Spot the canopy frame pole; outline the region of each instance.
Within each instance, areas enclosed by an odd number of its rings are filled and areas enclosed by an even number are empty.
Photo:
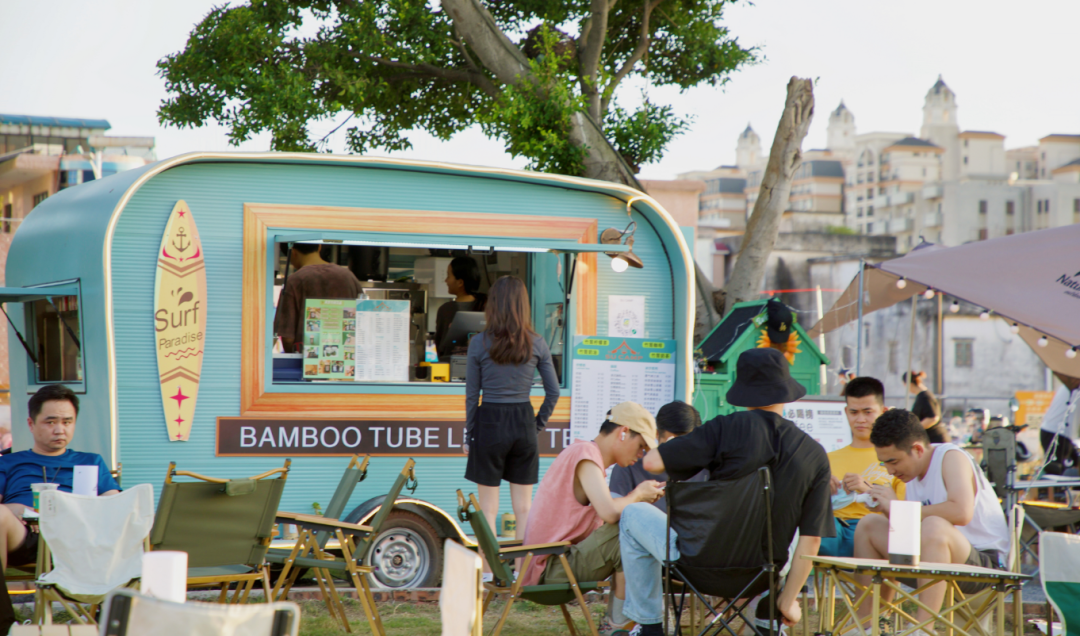
[[[826,365],[822,363],[819,367],[820,378],[819,376],[819,393],[825,396],[827,388],[827,372]],[[823,318],[823,299],[821,286],[817,284],[815,292],[817,311],[817,319],[819,323]],[[825,355],[825,340],[824,331],[818,336],[818,344],[820,352]]]
[[[905,389],[905,401],[904,410],[910,410],[910,405],[911,393],[910,386],[913,375],[913,353],[915,334],[917,302],[918,294],[912,295],[910,332],[909,337],[909,354],[907,367],[908,373],[907,372],[908,385]]]
[[[863,335],[864,295],[864,278],[865,260],[860,258],[858,277],[858,317],[856,359],[856,376],[861,377],[861,368]]]

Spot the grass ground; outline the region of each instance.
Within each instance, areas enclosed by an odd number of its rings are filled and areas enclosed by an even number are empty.
[[[441,636],[440,610],[437,603],[382,603],[377,607],[388,636]],[[503,632],[506,636],[561,636],[569,633],[559,607],[547,607],[520,601],[515,603]],[[338,636],[346,634],[339,623],[332,618],[321,601],[301,602],[301,636]],[[346,600],[346,611],[354,634],[365,635],[371,633],[360,604],[356,601]],[[491,633],[505,605],[494,601],[484,617],[485,634]],[[588,634],[584,618],[580,610],[575,606],[570,609],[578,632]],[[590,609],[597,624],[603,615],[605,605],[600,603],[590,604]]]

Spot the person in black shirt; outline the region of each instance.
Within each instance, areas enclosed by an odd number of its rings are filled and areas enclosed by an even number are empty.
[[[945,425],[941,420],[941,407],[939,401],[934,394],[925,386],[926,372],[921,371],[905,372],[902,377],[910,392],[916,395],[911,411],[918,417],[927,433],[931,443],[951,443],[951,438]]]
[[[702,425],[701,418],[696,408],[681,401],[675,401],[662,406],[656,415],[656,423],[658,434],[658,440],[661,444],[689,433]],[[667,474],[651,474],[644,469],[642,459],[630,466],[626,467],[616,465],[611,468],[609,488],[613,495],[624,496],[629,494],[642,482],[648,480],[667,482]],[[708,471],[704,469],[686,481],[706,481],[709,477]],[[667,510],[666,499],[662,497],[652,504],[666,514]]]
[[[785,556],[797,530],[800,534],[786,583],[779,595],[769,595],[785,625],[795,625],[802,617],[797,597],[811,570],[811,563],[801,557],[817,555],[821,537],[832,537],[835,533],[831,506],[830,467],[825,449],[782,415],[784,404],[803,398],[807,390],[791,378],[786,358],[774,348],[745,350],[738,358],[736,380],[726,395],[729,403],[749,410],[715,418],[689,434],[670,441],[649,452],[644,459],[644,469],[655,474],[666,470],[671,480],[684,480],[707,468],[711,480],[736,480],[768,465],[774,486],[774,552]],[[668,549],[678,559],[677,537],[672,533],[669,547],[664,540],[666,525],[664,517],[655,507],[636,504],[626,507],[620,522],[620,543],[625,576],[637,584],[628,586],[623,614],[641,625],[640,636],[662,635],[661,564]],[[757,617],[768,617],[768,604],[760,602]]]

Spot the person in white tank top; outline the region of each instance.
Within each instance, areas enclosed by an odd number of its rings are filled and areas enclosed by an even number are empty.
[[[871,436],[878,458],[890,474],[906,483],[906,500],[922,502],[921,562],[952,563],[998,568],[1006,560],[1009,547],[1008,524],[991,485],[966,452],[952,444],[931,444],[918,418],[907,410],[893,409],[884,413],[875,421]],[[887,486],[872,486],[870,493],[877,503],[880,514],[868,514],[858,524],[855,535],[855,558],[888,559],[888,516],[890,503],[897,499],[895,492]],[[929,588],[920,595],[920,601],[935,611],[940,609],[946,591],[944,582]],[[961,588],[966,595],[979,591],[985,584],[961,583]],[[918,615],[919,622],[929,619],[930,614],[920,608]]]

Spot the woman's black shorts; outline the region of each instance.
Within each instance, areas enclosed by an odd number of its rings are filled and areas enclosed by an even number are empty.
[[[532,485],[538,483],[538,433],[535,414],[531,402],[515,403],[483,403],[477,408],[475,425],[472,431],[465,478],[480,485],[498,487],[503,479],[513,484]]]

